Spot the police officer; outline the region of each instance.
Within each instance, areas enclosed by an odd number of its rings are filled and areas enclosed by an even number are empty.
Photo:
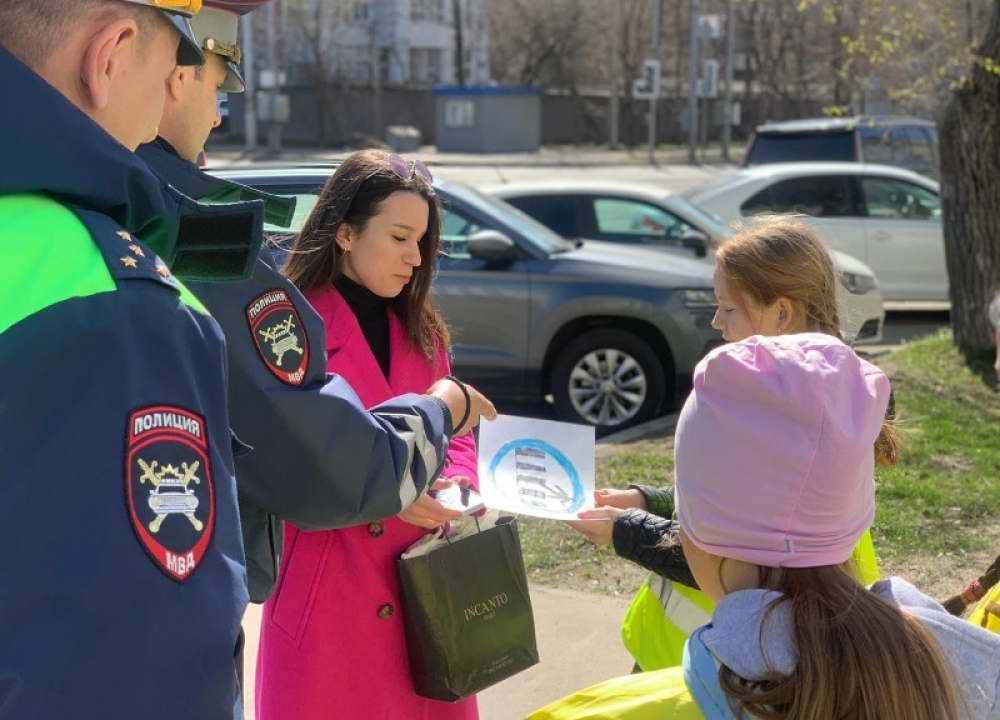
[[[227,406],[224,339],[217,324],[168,268],[178,251],[178,224],[199,209],[170,191],[131,151],[154,135],[164,101],[164,80],[176,65],[204,62],[188,21],[199,0],[2,0],[0,14],[0,228],[0,496],[0,715],[21,720],[137,718],[227,720],[240,717],[234,651],[247,598]]]
[[[210,271],[198,275],[209,282],[191,282],[191,288],[224,329],[229,349],[231,418],[236,435],[254,450],[236,458],[251,601],[264,602],[274,585],[282,539],[279,517],[306,529],[327,529],[392,517],[419,496],[440,471],[450,436],[461,433],[477,423],[480,415],[495,416],[492,405],[475,390],[447,380],[436,383],[426,396],[405,396],[380,405],[369,414],[346,381],[326,374],[326,344],[324,323],[293,284],[278,273],[268,252],[261,253],[250,279],[240,283],[213,283]],[[237,39],[239,13],[251,11],[254,3],[211,0],[191,22],[207,58],[203,69],[179,66],[167,81],[168,95],[157,139],[139,149],[139,155],[174,186],[186,194],[205,201],[263,199],[269,221],[287,226],[291,219],[291,202],[204,174],[195,163],[211,130],[220,123],[215,91],[236,92],[244,89],[237,65],[241,55]],[[231,247],[247,240],[247,227],[216,225],[214,242]]]

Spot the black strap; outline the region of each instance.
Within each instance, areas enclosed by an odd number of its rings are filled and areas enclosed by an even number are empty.
[[[463,427],[468,420],[471,414],[471,397],[467,387],[464,383],[452,375],[449,375],[444,378],[456,384],[459,387],[463,394],[466,402],[465,412],[460,421],[454,425],[454,431],[457,435],[458,430]]]

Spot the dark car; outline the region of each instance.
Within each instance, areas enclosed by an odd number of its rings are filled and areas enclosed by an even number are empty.
[[[859,116],[843,118],[818,118],[766,123],[757,127],[747,146],[741,167],[775,163],[820,161],[858,162],[873,163],[902,167],[936,178],[938,174],[938,144],[936,127],[933,122],[909,116]]]
[[[722,340],[710,323],[715,310],[711,265],[640,248],[624,248],[597,242],[569,242],[502,201],[461,184],[435,180],[435,190],[443,202],[443,244],[446,255],[439,257],[434,289],[436,300],[453,333],[455,372],[493,398],[537,401],[550,395],[558,418],[610,430],[634,425],[675,407],[676,399],[689,388],[693,367],[706,351]],[[213,173],[277,194],[298,196],[295,230],[304,222],[332,168],[241,169]]]

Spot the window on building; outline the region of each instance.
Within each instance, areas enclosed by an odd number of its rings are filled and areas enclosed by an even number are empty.
[[[420,83],[435,83],[440,82],[441,76],[442,52],[441,48],[410,48],[410,81]]]
[[[465,127],[471,127],[475,125],[475,105],[472,100],[464,99],[447,99],[444,104],[445,126],[454,128]]]
[[[355,0],[350,7],[350,20],[354,22],[369,22],[372,18],[372,4],[371,0]]]
[[[441,23],[445,22],[445,11],[444,4],[445,0],[411,0],[411,20],[416,21],[425,21]]]

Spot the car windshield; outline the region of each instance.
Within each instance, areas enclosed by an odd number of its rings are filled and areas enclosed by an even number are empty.
[[[735,232],[723,222],[721,218],[707,211],[678,195],[671,195],[669,202],[678,212],[691,220],[693,224],[699,226],[710,233],[714,233],[730,238]]]
[[[448,183],[444,190],[450,195],[469,205],[473,206],[499,223],[507,226],[519,233],[548,254],[566,251],[574,246],[545,226],[506,202],[466,185]]]
[[[747,165],[765,164],[785,162],[820,161],[856,161],[855,137],[853,131],[832,133],[790,133],[758,134],[753,142],[747,160]]]

